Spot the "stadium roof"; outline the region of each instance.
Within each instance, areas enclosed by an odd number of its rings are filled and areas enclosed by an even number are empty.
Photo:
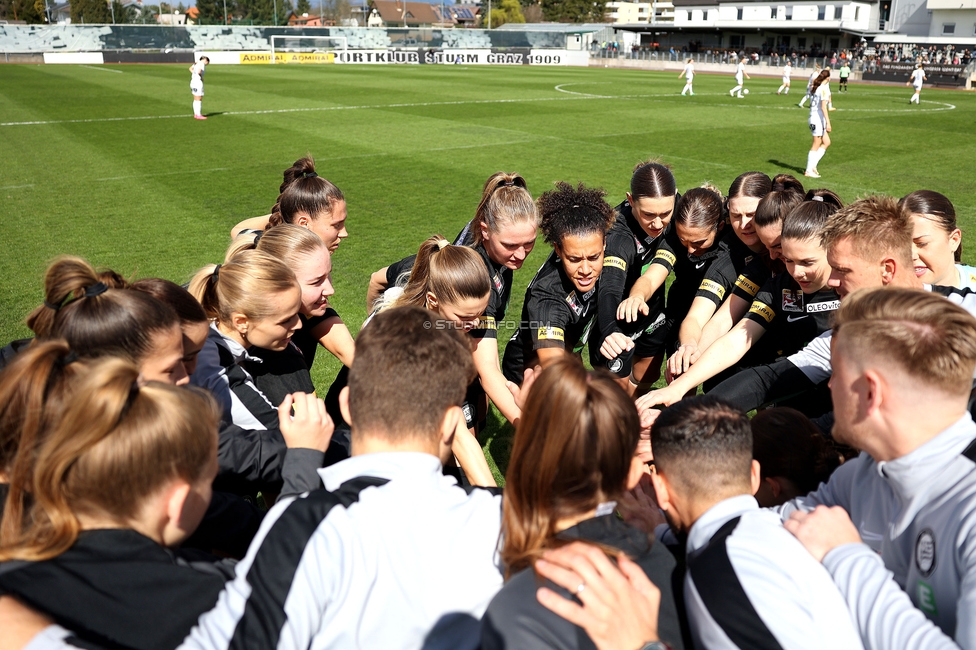
[[[573,33],[589,33],[599,31],[611,25],[612,24],[600,23],[570,24],[563,23],[506,23],[492,31],[539,31]]]

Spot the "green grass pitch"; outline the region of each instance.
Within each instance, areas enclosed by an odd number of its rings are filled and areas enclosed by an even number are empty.
[[[23,317],[42,300],[42,274],[47,263],[57,254],[72,253],[134,277],[161,276],[183,282],[202,264],[221,260],[231,225],[246,217],[267,213],[275,200],[282,170],[307,151],[315,156],[321,173],[340,186],[348,198],[350,235],[335,258],[336,306],[355,334],[366,315],[365,292],[369,273],[411,252],[432,232],[452,237],[472,215],[485,177],[498,170],[522,172],[536,197],[560,179],[604,187],[612,204],[622,201],[633,165],[640,159],[658,156],[672,165],[681,190],[709,180],[724,189],[743,170],[802,174],[810,142],[806,111],[796,107],[806,81],[796,77],[789,97],[774,95],[780,79],[753,77],[747,99],[731,99],[732,75],[698,74],[693,98],[677,96],[685,82],[674,73],[594,68],[422,66],[212,66],[206,74],[205,123],[190,119],[189,73],[184,65],[80,66],[4,65],[0,75],[0,340],[26,336]],[[910,88],[852,84],[849,94],[835,93],[833,145],[820,165],[823,176],[815,185],[835,189],[846,201],[873,191],[901,195],[921,187],[941,191],[954,202],[967,235],[976,224],[972,163],[976,96],[968,92],[924,89],[922,106],[909,106]],[[520,313],[523,290],[549,250],[541,241],[516,278],[508,319],[514,323]],[[507,460],[510,431],[494,419],[482,438],[491,463]],[[334,358],[321,353],[312,374],[323,391],[338,369]]]

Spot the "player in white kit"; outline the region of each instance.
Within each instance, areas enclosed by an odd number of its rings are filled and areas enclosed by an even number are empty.
[[[804,97],[798,105],[799,107],[803,108],[805,104],[808,100],[812,100],[812,94],[811,87],[813,83],[815,78],[819,75],[821,71],[821,67],[819,64],[815,64],[814,70],[811,74],[808,83],[806,93]]]
[[[694,94],[692,84],[693,86],[694,70],[694,64],[693,59],[689,58],[686,62],[686,64],[682,72],[678,75],[680,79],[683,75],[687,81],[681,93],[682,97],[687,93],[693,96]]]
[[[743,98],[743,88],[744,84],[743,77],[746,79],[750,79],[749,75],[745,71],[745,64],[741,59],[737,65],[735,74],[736,86],[730,90],[730,96],[734,95],[739,98]]]
[[[782,84],[777,91],[777,95],[782,94],[788,94],[790,89],[792,67],[791,63],[788,59],[783,69]]]
[[[914,86],[914,93],[910,101],[910,103],[920,104],[920,94],[922,87],[923,81],[927,79],[922,66],[922,63],[918,63],[915,70],[911,74],[910,80],[906,82],[906,86],[910,85]]]
[[[202,100],[204,95],[203,78],[206,67],[210,62],[209,57],[203,56],[195,63],[188,68],[191,73],[190,89],[193,96],[193,106],[194,118],[200,120],[208,119],[202,113]]]
[[[808,158],[805,176],[815,178],[821,177],[817,168],[818,162],[822,159],[831,143],[830,135],[831,127],[828,111],[828,105],[830,94],[828,84],[830,69],[823,69],[811,84],[812,99],[810,109],[809,126],[813,139],[812,147],[808,153]]]

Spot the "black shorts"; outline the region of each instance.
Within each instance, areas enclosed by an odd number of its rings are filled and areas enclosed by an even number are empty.
[[[485,427],[487,418],[487,396],[478,377],[469,386],[462,407],[466,425],[468,429],[474,429],[475,433],[479,432]]]

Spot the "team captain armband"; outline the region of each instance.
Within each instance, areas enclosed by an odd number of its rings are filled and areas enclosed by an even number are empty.
[[[764,319],[768,324],[775,318],[775,313],[772,308],[763,303],[755,300],[750,307],[749,313],[756,314]]]
[[[627,262],[621,258],[614,256],[606,256],[603,263],[605,267],[612,267],[617,268],[625,272],[627,268]]]
[[[753,297],[758,293],[760,286],[753,282],[743,275],[739,275],[734,285]]]
[[[699,287],[699,291],[704,291],[709,292],[717,296],[720,300],[724,298],[726,290],[723,286],[718,283],[708,279],[704,279]]]
[[[541,342],[543,340],[565,342],[564,330],[562,328],[554,327],[539,327],[537,337]]]
[[[497,324],[494,317],[488,316],[482,316],[479,321],[476,330],[497,330]]]
[[[676,262],[676,256],[670,251],[663,249],[659,249],[655,254],[651,262],[660,261],[670,266],[674,267],[673,266]]]

